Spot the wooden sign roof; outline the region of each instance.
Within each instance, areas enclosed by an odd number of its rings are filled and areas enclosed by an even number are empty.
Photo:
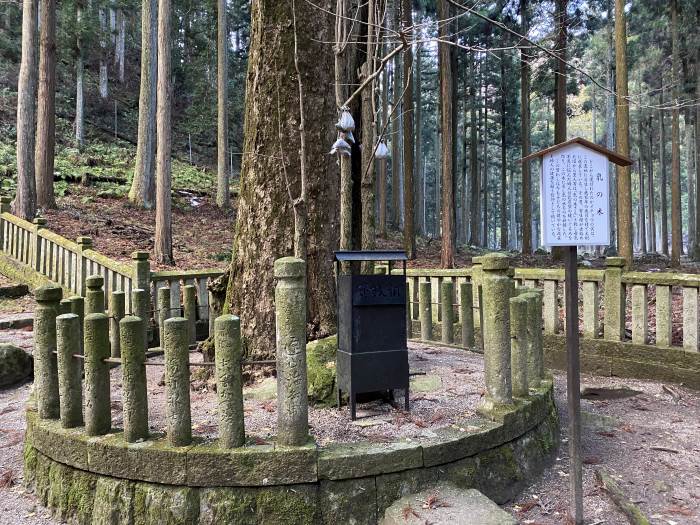
[[[538,157],[542,157],[547,154],[567,146],[574,144],[578,144],[597,152],[607,157],[609,161],[621,166],[630,166],[635,162],[630,158],[580,137],[576,137],[569,140],[531,154],[521,159],[521,161],[531,160]]]

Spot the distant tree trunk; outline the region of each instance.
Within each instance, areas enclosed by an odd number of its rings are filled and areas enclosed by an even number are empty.
[[[479,212],[480,192],[480,186],[478,162],[477,110],[475,105],[477,104],[475,75],[475,52],[471,50],[470,55],[471,57],[469,70],[470,88],[470,161],[471,201],[470,235],[469,244],[473,246],[480,246],[480,216]]]
[[[228,68],[227,61],[229,40],[228,39],[226,0],[217,0],[217,15],[218,23],[217,46],[217,99],[218,115],[217,120],[218,124],[217,143],[217,184],[216,205],[221,208],[228,208],[230,204],[229,175],[228,164],[228,113],[227,109],[228,95]]]
[[[441,268],[454,268],[454,220],[453,163],[453,77],[453,73],[449,45],[439,41],[438,46],[438,63],[440,94],[440,125],[442,134],[441,147],[441,163],[442,185],[441,199],[442,203],[441,224],[442,235],[441,262]],[[438,0],[437,7],[437,15],[439,20],[446,20],[450,17],[446,0]],[[449,39],[449,29],[448,24],[439,24],[438,35],[441,40]]]
[[[558,59],[555,65],[555,89],[554,112],[554,143],[556,144],[567,141],[567,99],[566,94],[567,72],[566,68],[567,50],[567,0],[556,0],[555,5],[555,21],[557,29],[557,37],[556,46]],[[552,247],[552,256],[554,260],[561,260],[563,257],[563,249],[560,247]]]
[[[679,72],[680,64],[678,34],[678,9],[677,0],[671,0],[671,25],[672,45],[673,101],[674,107],[672,111],[672,162],[671,185],[671,220],[672,226],[671,261],[671,267],[679,267],[682,248],[681,198],[680,191],[680,119],[678,106],[680,97],[679,90],[680,76]]]
[[[404,102],[400,98],[402,90],[401,74],[402,54],[397,54],[393,60],[392,77],[392,107],[394,115],[392,119],[392,190],[391,223],[392,228],[398,229],[400,224],[400,217],[401,213],[400,206],[400,192],[403,190],[400,187],[400,176],[402,160],[402,152],[400,146],[400,135],[402,131],[400,128],[401,118],[401,113],[400,108]],[[390,0],[393,12],[388,15],[389,22],[393,21],[392,29],[398,30],[401,25],[401,14],[400,3],[404,0]]]
[[[16,147],[17,169],[17,191],[13,209],[15,214],[29,221],[33,220],[36,210],[36,193],[34,164],[35,142],[36,91],[37,87],[36,54],[36,32],[38,0],[24,0],[22,11],[22,48],[17,99],[17,132]]]
[[[142,0],[141,27],[141,67],[137,145],[134,175],[129,193],[129,200],[136,205],[149,209],[153,208],[155,196],[155,138],[156,102],[157,72],[158,68],[157,57],[157,44],[158,4],[157,0]]]
[[[629,109],[628,92],[626,23],[624,10],[625,0],[615,0],[615,48],[616,70],[616,150],[620,155],[629,156]],[[617,182],[618,241],[619,255],[625,258],[628,268],[633,265],[632,231],[631,171],[629,166],[621,166],[616,166]]]
[[[293,64],[292,2],[274,0],[259,0],[251,4],[251,43],[248,62],[241,185],[231,271],[226,299],[226,310],[240,316],[246,354],[255,359],[269,359],[275,356],[275,328],[273,260],[292,253],[294,224],[292,209],[285,180],[285,171],[294,195],[300,183],[301,173],[298,140],[299,91],[296,77],[276,64]],[[334,18],[303,1],[296,1],[299,64],[307,99],[317,103],[305,105],[305,120],[317,124],[306,129],[307,157],[316,161],[307,165],[308,203],[307,244],[307,325],[310,338],[320,338],[335,332],[335,289],[332,264],[332,251],[337,248],[339,228],[337,215],[339,192],[338,180],[327,176],[335,168],[336,158],[326,154],[335,137],[334,121],[337,116],[336,99],[327,96],[328,87],[334,83],[333,57],[324,43],[334,39]],[[335,8],[334,0],[314,2],[329,12]],[[288,141],[280,146],[280,127]]]
[[[667,193],[667,187],[666,150],[665,112],[662,108],[659,112],[660,129],[659,160],[661,176],[660,188],[661,210],[661,249],[663,254],[669,255],[668,236],[668,216]],[[663,75],[661,75],[661,80],[662,84],[659,99],[659,106],[663,108],[664,102],[664,96]]]
[[[460,177],[462,180],[464,192],[462,196],[462,209],[461,207],[462,222],[459,239],[461,244],[467,244],[469,241],[468,233],[470,229],[470,206],[469,169],[470,162],[468,162],[469,154],[469,134],[468,130],[469,122],[468,114],[469,104],[469,83],[465,77],[462,87],[462,149],[463,163],[461,168]],[[472,57],[471,53],[465,53],[465,59],[469,61],[469,68],[471,68]]]
[[[693,167],[693,147],[694,143],[693,136],[693,108],[687,108],[685,116],[684,125],[686,148],[685,147],[686,157],[687,189],[688,193],[688,255],[692,255],[695,251],[696,237],[695,225],[696,215],[695,203],[692,197],[696,194],[695,187],[697,181]]]
[[[100,48],[99,67],[99,91],[100,97],[104,100],[106,100],[108,96],[108,77],[107,42],[108,28],[107,24],[106,11],[104,7],[100,7],[98,11],[99,23],[99,44]]]
[[[405,250],[410,260],[416,257],[416,250],[414,224],[413,195],[414,165],[414,134],[413,95],[413,80],[412,76],[413,60],[412,51],[410,47],[403,54],[403,76],[405,93],[403,101],[405,110],[403,116],[403,171],[404,175],[403,188],[404,230],[403,234]],[[412,39],[412,0],[402,0],[402,16],[403,30],[408,41]]]
[[[84,73],[82,32],[83,26],[83,4],[81,0],[76,1],[76,46],[75,50],[76,60],[76,99],[75,122],[75,139],[77,147],[81,150],[84,145],[84,94],[83,83]]]
[[[489,210],[488,206],[489,200],[488,158],[488,82],[486,74],[487,70],[487,57],[485,54],[480,77],[483,84],[484,95],[483,100],[483,143],[482,158],[483,162],[482,175],[482,200],[483,214],[482,218],[483,222],[482,240],[482,244],[485,248],[489,248],[488,223]]]
[[[40,47],[38,103],[35,157],[36,159],[35,174],[38,206],[45,208],[55,208],[54,185],[55,117],[56,71],[56,5],[55,0],[41,0],[40,17]]]
[[[643,167],[644,169],[645,158],[643,142],[643,122],[644,116],[640,110],[638,121],[638,159],[639,189],[638,213],[639,233],[639,244],[640,250],[643,254],[647,254],[647,240],[645,214],[645,189]]]
[[[613,0],[607,0],[607,19],[606,23],[607,41],[607,64],[606,87],[608,91],[606,98],[606,146],[611,150],[615,150],[615,97],[614,93],[615,87],[614,59],[613,54],[614,47],[613,30],[614,21]],[[613,247],[617,245],[617,212],[616,199],[610,198],[610,240]],[[608,162],[609,190],[609,195],[612,196],[616,194],[616,188],[615,171],[611,162]]]
[[[530,153],[530,73],[528,49],[524,47],[520,49],[521,63],[521,100],[520,104],[521,110],[521,155],[526,158]],[[524,161],[521,166],[522,190],[522,253],[528,255],[532,253],[532,228],[531,205],[530,162]],[[520,0],[521,30],[522,34],[527,36],[529,31],[529,0]]]
[[[156,261],[163,264],[174,264],[172,241],[171,182],[171,116],[172,106],[171,53],[171,25],[172,11],[171,0],[158,0],[158,62],[157,85],[157,144],[156,167],[156,217],[155,240],[154,248]]]
[[[506,107],[507,103],[506,98],[507,89],[506,80],[505,55],[501,51],[500,56],[501,71],[500,69],[501,79],[501,169],[500,212],[500,246],[501,250],[507,250],[508,244],[507,203],[507,145],[506,122]]]
[[[387,165],[387,159],[380,159],[378,183],[379,219],[379,236],[383,238],[387,237],[387,178],[388,174]],[[381,92],[382,98],[381,104],[382,110],[382,129],[386,130],[384,134],[381,138],[386,144],[386,134],[389,130],[389,115],[388,106],[389,100],[388,93],[389,83],[388,79],[389,75],[386,67],[382,74],[382,88]],[[386,53],[386,44],[384,50]]]
[[[656,234],[655,201],[655,188],[653,170],[653,122],[652,115],[650,112],[648,122],[648,147],[647,153],[648,195],[649,217],[650,244],[652,253],[656,253],[657,249]]]
[[[696,222],[695,226],[696,240],[694,253],[691,255],[694,261],[700,261],[700,104],[696,104],[695,111],[695,169],[696,183],[694,196],[696,205]],[[700,46],[696,46],[695,53],[695,74],[696,78],[695,95],[696,101],[700,100]],[[700,23],[700,6],[696,5],[696,28]]]
[[[126,17],[123,9],[118,9],[116,12],[116,20],[117,30],[115,52],[115,61],[118,71],[118,80],[120,84],[123,84],[125,80],[125,41],[126,21]]]
[[[416,204],[415,208],[416,214],[416,230],[419,235],[425,235],[424,215],[425,215],[424,171],[423,160],[423,149],[422,131],[423,127],[422,106],[422,83],[421,79],[422,61],[422,47],[420,43],[416,47],[415,76],[415,87],[414,85],[416,110],[415,125],[416,132],[415,157],[414,161],[416,168]]]

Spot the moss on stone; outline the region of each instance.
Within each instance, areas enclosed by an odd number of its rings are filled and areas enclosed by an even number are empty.
[[[176,525],[197,523],[199,515],[199,500],[197,490],[187,487],[159,485],[147,483],[135,483],[133,514],[133,525]]]
[[[97,480],[95,488],[95,493],[93,511],[93,524],[106,525],[129,525],[133,523],[134,483],[130,481],[101,476],[96,476]]]
[[[36,478],[37,460],[38,453],[28,440],[25,439],[23,451],[23,482],[26,487],[31,487],[34,485]]]
[[[287,487],[274,487],[259,490],[256,499],[257,523],[273,523],[277,525],[302,525],[316,523],[318,506],[317,485],[299,485]]]
[[[313,403],[322,404],[330,404],[334,401],[336,385],[336,365],[335,361],[337,348],[338,344],[337,339],[337,334],[329,337],[310,342],[306,345],[308,391],[309,401]]]
[[[256,522],[256,498],[254,489],[238,488],[218,489],[204,489],[200,491],[200,525],[207,525],[235,523],[239,524]]]

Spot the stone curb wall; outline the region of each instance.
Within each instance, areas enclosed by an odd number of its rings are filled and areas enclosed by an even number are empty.
[[[548,380],[526,400],[518,400],[515,408],[494,413],[495,422],[476,417],[440,431],[437,438],[382,444],[362,443],[333,445],[319,448],[312,443],[300,447],[256,446],[224,451],[212,443],[197,442],[189,447],[169,447],[162,439],[127,445],[119,433],[87,439],[79,429],[62,429],[55,421],[39,420],[31,405],[28,409],[25,448],[25,482],[34,486],[41,503],[51,508],[56,517],[82,523],[165,523],[347,523],[352,516],[356,523],[376,523],[395,499],[445,480],[463,488],[475,487],[500,503],[511,498],[550,461],[558,444],[558,419],[554,405],[552,381]]]

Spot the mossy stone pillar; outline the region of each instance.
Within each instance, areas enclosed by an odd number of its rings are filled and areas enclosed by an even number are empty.
[[[120,342],[120,335],[119,324],[121,320],[125,315],[125,293],[122,291],[112,291],[109,303],[110,331],[110,338],[111,356],[117,358],[121,357]]]
[[[85,298],[87,291],[86,283],[88,276],[88,259],[83,254],[83,252],[92,249],[92,241],[91,237],[81,236],[75,240],[78,246],[77,255],[76,276],[77,294]]]
[[[190,388],[189,353],[187,319],[176,317],[165,320],[163,324],[163,344],[165,359],[166,416],[166,433],[168,442],[173,446],[185,446],[190,444],[192,440],[190,396]]]
[[[66,298],[67,299],[62,299],[59,304],[59,315],[68,314],[66,313],[71,313],[71,303],[70,299]]]
[[[432,297],[431,290],[431,281],[419,281],[419,318],[421,334],[421,340],[426,341],[432,340],[432,308],[431,301]]]
[[[510,336],[510,299],[514,291],[513,279],[508,275],[509,263],[509,258],[503,254],[495,253],[480,257],[482,265],[482,294],[481,298],[482,304],[484,325],[482,329],[484,345],[484,362],[486,389],[486,396],[480,409],[487,415],[496,405],[512,404],[511,361]]]
[[[528,319],[527,326],[529,343],[527,364],[528,362],[528,383],[531,388],[538,388],[544,378],[543,330],[543,291],[540,289],[529,289],[524,296],[527,300],[528,310]]]
[[[308,409],[307,386],[306,345],[306,264],[303,260],[292,257],[286,257],[274,261],[274,276],[277,281],[275,289],[277,384],[277,438],[280,445],[298,446],[308,442]]]
[[[149,312],[151,303],[150,300],[150,295],[148,291],[144,289],[133,289],[131,295],[132,315],[137,317],[143,320],[144,342],[143,351],[145,352],[148,348],[148,344],[150,337],[150,314]]]
[[[73,428],[83,425],[82,400],[82,368],[79,358],[75,358],[73,354],[80,354],[80,318],[76,314],[68,313],[56,317],[57,337],[57,357],[59,384],[60,408],[60,420],[63,428]]]
[[[411,288],[408,282],[406,284],[406,329],[407,339],[413,339],[413,330],[411,310]]]
[[[43,419],[58,419],[60,415],[59,406],[59,387],[57,363],[57,359],[54,353],[57,349],[56,334],[56,318],[59,313],[59,305],[62,295],[62,289],[58,286],[45,286],[37,289],[35,293],[37,304],[34,321],[34,329],[35,345],[33,357],[34,361],[34,382],[37,399],[38,416]]]
[[[644,284],[632,285],[631,295],[632,309],[632,342],[636,344],[647,344],[648,340],[648,299],[647,286]]]
[[[478,309],[479,315],[474,316],[474,325],[481,327],[481,323],[483,316],[482,314],[480,293],[481,287],[482,268],[481,257],[475,257],[472,259],[471,280],[473,291],[473,306]]]
[[[219,443],[222,448],[230,448],[243,446],[245,439],[241,363],[242,358],[240,332],[240,319],[233,315],[225,315],[217,318],[215,322],[215,356],[219,425]]]
[[[86,285],[87,289],[85,299],[85,311],[86,315],[96,313],[105,314],[105,297],[103,288],[104,284],[104,278],[99,275],[91,275],[86,280]]]
[[[151,278],[150,268],[149,253],[145,251],[134,251],[131,255],[134,271],[134,288],[145,290],[150,290],[150,276]]]
[[[157,293],[158,317],[159,339],[161,348],[163,348],[164,330],[164,324],[167,319],[171,318],[170,293],[170,287],[159,287]]]
[[[473,296],[473,287],[472,283],[467,282],[463,282],[459,284],[460,306],[461,336],[461,343],[464,348],[473,348],[475,344],[474,337]]]
[[[614,341],[620,341],[624,339],[625,317],[625,289],[622,280],[623,269],[626,262],[624,258],[620,257],[607,257],[604,281],[604,339]]]
[[[111,428],[110,387],[109,364],[104,361],[110,356],[109,329],[109,318],[103,313],[92,313],[86,315],[84,323],[85,377],[85,425],[87,435],[92,436],[107,434]]]
[[[120,342],[122,360],[123,388],[123,410],[124,434],[126,442],[134,442],[148,438],[148,411],[145,357],[145,338],[144,322],[141,318],[134,316],[127,316],[120,320],[118,334]]]
[[[188,322],[188,339],[190,345],[196,343],[196,328],[197,310],[196,295],[197,291],[195,285],[186,285],[183,289],[183,304],[184,316]]]
[[[80,354],[84,353],[83,346],[83,328],[85,313],[85,309],[84,298],[80,296],[75,295],[70,297],[71,305],[71,313],[77,315],[79,319],[79,330]],[[80,365],[82,371],[83,365],[81,361]]]
[[[441,339],[443,343],[450,344],[454,343],[454,284],[449,278],[445,278],[441,283],[441,300],[442,322]]]
[[[656,285],[655,289],[656,301],[656,346],[668,347],[671,346],[672,336],[672,287],[664,285]]]
[[[528,396],[528,358],[530,343],[530,339],[528,335],[528,298],[524,295],[510,298],[510,325],[511,347],[511,371],[512,395],[516,397],[523,398]]]

